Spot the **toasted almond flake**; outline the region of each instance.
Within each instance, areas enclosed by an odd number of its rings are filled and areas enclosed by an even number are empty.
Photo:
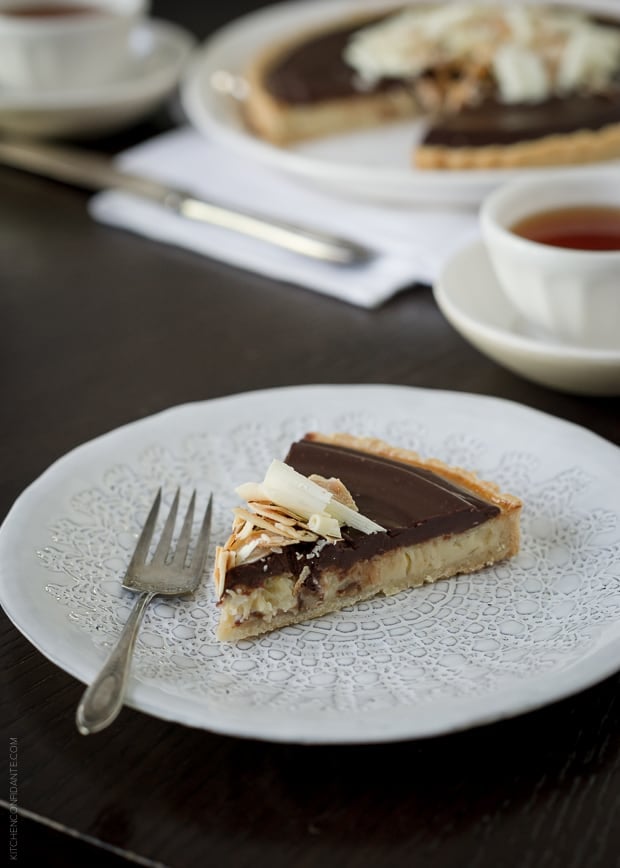
[[[293,525],[298,522],[298,518],[294,516],[288,511],[283,508],[268,504],[260,503],[253,501],[248,503],[253,512],[262,516],[287,525]]]
[[[289,525],[276,522],[274,526],[281,534],[289,538],[294,539],[299,539],[300,533],[298,529]]]
[[[274,526],[274,522],[268,520],[259,515],[241,507],[235,507],[233,511],[235,515],[239,516],[252,523],[256,527],[262,528],[269,531],[273,530]]]
[[[258,546],[253,553],[253,557],[246,563],[253,563],[261,560],[279,549],[275,548]],[[267,569],[267,565],[265,565],[265,569]]]
[[[250,556],[254,553],[257,547],[259,547],[260,543],[259,539],[252,539],[251,541],[246,543],[239,548],[236,553],[236,563],[241,564],[246,563],[250,560]]]
[[[309,542],[316,541],[319,537],[317,534],[309,530],[305,531],[301,531],[299,535],[299,542]]]
[[[252,534],[254,527],[253,523],[247,521],[238,537],[241,539],[246,539]]]
[[[266,547],[273,545],[281,546],[280,545],[288,546],[296,541],[288,537],[286,537],[274,531],[269,531],[261,530],[258,538],[261,546]]]
[[[249,542],[254,539],[258,539],[263,532],[262,530],[258,531],[254,531],[251,533],[246,534],[242,537],[232,534],[228,539],[224,548],[230,549],[235,548],[239,548],[239,546]]]
[[[334,499],[357,512],[358,508],[350,492],[341,480],[335,477],[326,478],[317,474],[311,474],[308,478],[331,493]]]
[[[214,577],[216,593],[219,600],[223,596],[225,588],[225,582],[226,574],[232,554],[225,549],[218,546],[216,549],[215,558]]]
[[[296,597],[301,591],[307,578],[310,576],[311,572],[309,567],[306,564],[302,569],[297,580],[294,585],[293,589],[293,593]]]

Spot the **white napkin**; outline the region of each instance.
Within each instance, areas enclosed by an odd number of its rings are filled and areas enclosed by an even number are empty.
[[[183,247],[242,268],[303,287],[367,308],[376,307],[402,289],[418,281],[432,284],[444,262],[456,249],[479,234],[475,211],[444,210],[366,203],[330,194],[229,152],[188,128],[181,128],[151,140],[120,155],[119,167],[171,184],[233,207],[246,208],[341,235],[370,246],[380,254],[366,265],[351,267],[323,264],[233,232],[187,220],[132,195],[113,191],[98,194],[90,200],[90,212],[96,220],[131,230],[154,239]]]

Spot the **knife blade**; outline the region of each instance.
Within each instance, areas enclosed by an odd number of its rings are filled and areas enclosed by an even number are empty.
[[[80,149],[43,143],[0,138],[0,163],[54,180],[93,191],[120,190],[151,201],[184,218],[217,226],[276,245],[292,252],[325,262],[342,265],[355,265],[371,259],[374,253],[368,248],[345,238],[290,222],[271,218],[249,210],[242,210],[196,196],[191,193],[159,182],[153,179],[118,169],[111,158],[105,155]]]

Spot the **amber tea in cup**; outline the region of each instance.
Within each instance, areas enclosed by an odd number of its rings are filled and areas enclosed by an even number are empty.
[[[609,251],[620,250],[620,207],[594,206],[579,205],[542,211],[520,219],[510,227],[512,232],[529,240],[548,245],[576,250]]]

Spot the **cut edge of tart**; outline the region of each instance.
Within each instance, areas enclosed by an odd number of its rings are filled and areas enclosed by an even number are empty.
[[[512,494],[502,493],[496,484],[479,479],[473,472],[390,445],[381,440],[340,433],[329,435],[313,432],[293,444],[285,463],[274,461],[262,483],[246,483],[236,490],[248,503],[235,509],[232,533],[224,545],[217,548],[214,575],[220,618],[216,638],[231,642],[316,618],[381,594],[388,595],[464,573],[471,573],[515,555],[519,551],[521,501]]]

